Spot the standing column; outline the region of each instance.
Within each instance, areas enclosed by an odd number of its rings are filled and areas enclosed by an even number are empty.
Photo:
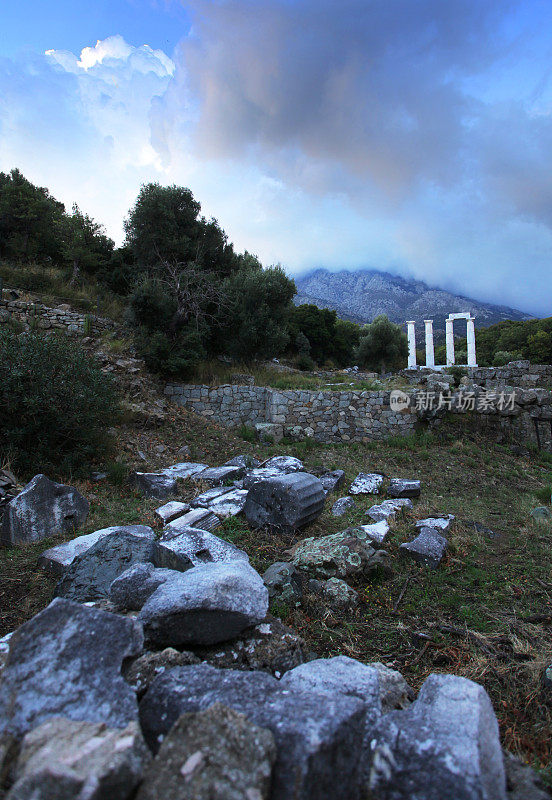
[[[454,341],[453,319],[445,319],[446,333],[446,365],[451,366],[455,364]]]
[[[408,369],[415,369],[417,365],[416,354],[415,325],[415,321],[406,321],[407,328],[408,348]]]
[[[467,362],[468,366],[475,367],[477,366],[475,340],[475,335],[474,318],[470,316],[467,320]]]
[[[434,368],[435,364],[434,348],[433,329],[433,320],[424,320],[425,328],[425,343],[426,363],[426,367]]]

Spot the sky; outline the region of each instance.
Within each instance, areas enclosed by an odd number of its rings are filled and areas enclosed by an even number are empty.
[[[294,276],[313,269],[381,269],[485,301],[509,305],[539,316],[552,316],[552,2],[545,0],[226,0],[0,0],[0,170],[20,169],[31,181],[46,187],[70,209],[73,202],[104,225],[117,244],[123,242],[123,221],[144,182],[189,186],[207,217],[216,217],[239,251],[254,252],[266,265],[280,263]]]

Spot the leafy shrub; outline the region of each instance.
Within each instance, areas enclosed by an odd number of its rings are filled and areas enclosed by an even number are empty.
[[[499,367],[503,366],[512,361],[518,360],[522,360],[522,354],[519,352],[501,351],[497,351],[494,356],[493,362],[493,366]]]
[[[303,371],[313,371],[316,366],[313,360],[310,356],[306,355],[299,355],[296,362],[297,368]]]
[[[454,378],[454,384],[455,388],[459,388],[462,378],[467,375],[467,370],[465,367],[458,365],[454,365],[447,368],[446,372]]]
[[[13,331],[3,330],[0,335],[0,458],[9,456],[16,469],[43,471],[51,467],[64,469],[79,468],[105,444],[106,432],[118,410],[118,399],[111,378],[103,373],[78,345],[63,337],[42,337],[36,334],[16,335]]]

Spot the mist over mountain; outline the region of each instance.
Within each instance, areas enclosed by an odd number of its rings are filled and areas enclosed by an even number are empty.
[[[444,331],[446,318],[449,313],[469,311],[475,318],[475,327],[487,327],[504,320],[525,320],[534,318],[530,314],[505,306],[482,302],[438,288],[429,286],[423,281],[405,279],[386,272],[371,269],[331,271],[321,268],[295,278],[297,294],[293,301],[298,305],[308,303],[337,310],[339,317],[361,323],[369,322],[379,314],[385,314],[394,322],[403,324],[408,320],[415,320],[418,324],[418,334],[423,331],[423,319],[433,319],[435,331]]]

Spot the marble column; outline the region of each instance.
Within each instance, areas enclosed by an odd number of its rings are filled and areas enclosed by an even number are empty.
[[[425,343],[426,367],[433,368],[435,365],[434,347],[433,330],[433,320],[424,320],[425,328]]]
[[[453,319],[445,319],[446,333],[446,365],[451,366],[455,364],[454,341]]]
[[[469,367],[477,367],[475,340],[475,335],[474,318],[470,316],[467,320],[467,363]]]
[[[408,348],[408,369],[415,369],[417,365],[416,356],[415,324],[415,321],[406,321],[407,328]]]

